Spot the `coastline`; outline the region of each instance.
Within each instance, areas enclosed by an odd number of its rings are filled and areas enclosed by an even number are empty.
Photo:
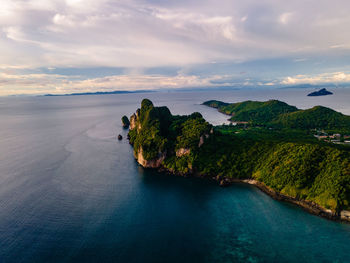
[[[170,175],[180,176],[185,177],[194,177],[212,180],[218,183],[222,187],[228,187],[233,184],[246,184],[251,185],[258,188],[259,190],[268,195],[272,198],[278,201],[287,202],[295,205],[302,208],[304,210],[309,213],[329,220],[341,222],[348,223],[350,224],[350,211],[343,210],[338,214],[329,209],[322,207],[314,202],[305,200],[300,200],[290,196],[278,192],[267,186],[263,183],[254,179],[231,179],[223,177],[214,176],[214,177],[193,173],[182,174],[176,173],[164,167],[158,167],[158,169],[156,168],[159,172],[164,172]],[[135,158],[139,165],[147,169],[156,169],[154,168],[145,167],[138,162],[137,158]]]
[[[338,215],[334,213],[330,210],[326,209],[311,201],[304,200],[300,200],[290,196],[282,194],[274,190],[267,186],[263,183],[253,179],[232,179],[230,183],[240,183],[252,185],[256,187],[261,191],[278,201],[281,201],[291,203],[302,208],[306,211],[310,213],[330,220],[337,221],[342,221],[350,223],[350,219],[341,218],[340,214]]]
[[[260,159],[254,159],[253,155],[258,156],[261,151],[266,151],[267,145],[247,143],[251,151],[248,153],[240,146],[233,155],[231,149],[239,144],[238,140],[233,140],[234,143],[228,144],[231,137],[214,137],[202,154],[197,156],[198,170],[194,164],[196,156],[190,153],[199,149],[204,143],[214,133],[212,125],[206,122],[200,113],[196,113],[186,116],[173,116],[167,107],[155,107],[150,99],[143,99],[140,107],[130,118],[130,130],[128,134],[129,142],[134,149],[134,157],[143,168],[153,168],[166,173],[185,177],[190,176],[214,180],[221,186],[227,186],[233,183],[243,183],[254,185],[274,199],[295,204],[312,214],[332,220],[350,222],[350,211],[339,209],[348,207],[345,199],[336,191],[328,191],[325,184],[335,185],[331,178],[327,177],[324,169],[334,170],[342,174],[342,169],[347,169],[346,164],[341,162],[342,158],[347,161],[347,152],[342,152],[336,149],[323,149],[319,146],[302,145],[287,143],[277,146],[273,154],[266,156],[264,162],[270,162],[273,167],[268,167],[264,172],[263,176],[259,176],[257,181],[253,176],[254,166]],[[319,163],[324,170],[316,170],[325,181],[317,193],[312,191],[313,201],[301,199],[295,186],[291,186],[282,181],[286,179],[295,180],[295,178],[290,178],[288,173],[278,172],[277,185],[282,185],[276,190],[264,184],[276,185],[274,179],[270,177],[273,168],[276,164],[275,154],[281,154],[285,157],[282,164],[294,169],[291,176],[296,176],[297,172],[291,163],[298,165],[298,160],[306,157],[306,164],[313,163],[315,156],[320,159]],[[332,161],[336,156],[340,156],[336,166]],[[300,176],[309,177],[306,170]],[[217,153],[217,146],[222,147],[221,152]],[[328,160],[328,151],[333,159]],[[243,157],[239,158],[235,156],[242,153]],[[222,165],[223,161],[225,166],[221,169],[217,168]],[[290,191],[289,187],[294,187],[294,192]],[[247,162],[245,166],[240,164],[243,161]],[[328,199],[324,200],[322,195],[326,195]],[[227,156],[233,156],[231,162]],[[348,183],[343,179],[341,183]],[[255,146],[257,150],[252,150]]]

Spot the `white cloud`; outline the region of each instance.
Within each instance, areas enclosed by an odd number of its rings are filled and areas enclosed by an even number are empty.
[[[0,96],[15,94],[35,94],[54,93],[59,94],[79,92],[114,91],[115,90],[151,90],[163,88],[172,89],[172,88],[201,87],[205,87],[225,85],[225,83],[219,84],[213,84],[212,81],[218,80],[224,77],[213,75],[215,76],[202,77],[194,75],[183,75],[179,74],[175,76],[147,75],[136,74],[107,76],[98,78],[83,79],[79,76],[68,76],[56,74],[22,74],[4,73],[0,73]]]
[[[307,58],[297,58],[292,60],[297,63],[300,62],[304,62],[308,60]]]
[[[68,17],[65,15],[60,14],[56,14],[53,18],[53,23],[57,25],[68,26],[74,26],[75,24],[72,18],[73,17]]]
[[[350,54],[350,35],[343,30],[350,27],[350,18],[348,14],[350,0],[322,1],[315,0],[303,1],[258,0],[242,1],[223,0],[219,2],[212,0],[162,1],[140,0],[117,1],[113,0],[0,0],[0,39],[1,63],[8,68],[23,67],[27,68],[104,67],[142,68],[161,67],[165,66],[187,68],[210,63],[214,70],[217,65],[226,64],[229,72],[230,65],[241,62],[258,61],[266,59],[277,59],[300,62],[306,57],[311,61],[313,57],[331,58],[337,56],[347,58]],[[334,68],[345,71],[340,61]],[[291,77],[290,82],[300,82],[299,77]],[[347,81],[340,77],[335,81]],[[307,63],[299,63],[296,67]]]
[[[185,35],[188,37],[192,36],[196,38],[198,37],[207,39],[212,41],[213,40],[222,38],[233,41],[236,40],[235,35],[235,28],[233,22],[233,18],[230,16],[211,16],[189,12],[173,12],[169,10],[164,10],[160,9],[158,10],[154,10],[155,17],[161,19],[159,20],[167,21],[176,29],[182,30],[180,34]]]
[[[281,84],[287,85],[308,84],[312,84],[333,83],[339,83],[350,82],[350,73],[342,72],[334,72],[332,73],[325,73],[314,75],[297,75],[292,77],[288,77],[284,78],[281,82]]]
[[[280,23],[285,25],[289,23],[293,15],[293,13],[291,12],[287,12],[282,14],[279,16],[279,21]]]

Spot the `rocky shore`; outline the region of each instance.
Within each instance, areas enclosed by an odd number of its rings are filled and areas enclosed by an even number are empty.
[[[231,179],[229,183],[242,183],[246,184],[253,185],[260,189],[260,190],[276,200],[281,201],[288,202],[296,205],[301,207],[308,212],[312,214],[326,218],[332,220],[342,220],[350,222],[350,218],[342,217],[341,214],[335,214],[330,210],[324,208],[313,202],[305,200],[300,200],[280,193],[270,188],[263,183],[253,179],[242,179],[244,180],[236,179]]]
[[[148,161],[144,159],[141,151],[139,151],[137,156],[134,156],[139,165],[141,165],[143,168],[156,169],[160,172],[164,172],[168,174],[179,176],[188,177],[193,177],[204,178],[216,181],[221,187],[228,187],[233,184],[239,183],[252,185],[256,187],[260,190],[274,199],[280,201],[288,202],[303,208],[306,211],[310,213],[330,220],[347,222],[350,223],[350,211],[344,210],[339,213],[338,214],[329,209],[324,208],[315,203],[310,201],[297,199],[293,197],[280,193],[274,190],[267,186],[263,183],[253,179],[242,179],[228,178],[220,176],[209,177],[209,176],[191,172],[185,174],[181,173],[177,173],[162,166],[162,162],[166,156],[162,155],[157,159],[155,159]]]

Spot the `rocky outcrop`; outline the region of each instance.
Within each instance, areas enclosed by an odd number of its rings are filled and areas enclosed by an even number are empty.
[[[135,128],[136,127],[136,123],[137,117],[135,113],[130,117],[130,128],[131,130]]]
[[[147,168],[167,168],[172,169],[179,174],[183,174],[192,172],[193,158],[183,158],[179,163],[175,159],[185,156],[191,156],[196,149],[204,144],[212,128],[210,124],[206,122],[200,113],[196,113],[186,116],[173,116],[167,107],[155,107],[150,100],[144,99],[141,103],[141,108],[136,111],[130,118],[129,142],[134,146],[134,155],[140,165]]]
[[[340,216],[342,220],[350,221],[350,211],[344,210],[342,212],[341,210]]]
[[[128,118],[126,117],[128,116],[123,116],[122,119],[121,118],[123,128],[127,129],[128,127],[129,129],[130,122]]]
[[[190,154],[191,150],[187,148],[181,148],[176,151],[176,156],[178,157],[182,157],[182,156]]]
[[[140,131],[142,127],[141,128],[141,124],[139,120],[139,114],[137,110],[136,114],[134,113],[130,118],[130,128],[131,130],[137,128],[138,131]]]
[[[204,143],[204,136],[202,136],[204,135],[200,136],[200,138],[199,142],[198,147],[201,147]]]
[[[139,148],[135,157],[137,160],[137,162],[145,168],[160,168],[162,163],[164,160],[166,156],[166,152],[160,153],[159,152],[158,158],[153,159],[149,160],[146,160],[143,155],[143,149],[141,148]]]
[[[205,139],[208,139],[209,138],[209,134],[202,134],[204,135],[200,136],[200,138],[198,146],[200,148],[204,143]]]
[[[136,113],[133,114],[130,118],[130,130],[128,134],[130,143],[134,148],[134,156],[138,163],[142,166],[146,168],[160,168],[162,163],[166,157],[166,150],[164,146],[165,140],[161,135],[161,131],[160,127],[156,125],[152,127],[152,125],[162,121],[162,117],[167,117],[166,114],[171,115],[169,110],[163,111],[153,106],[153,104],[149,99],[144,99],[141,104],[141,109],[137,109]],[[150,150],[150,146],[153,148]],[[149,149],[147,152],[145,149]]]

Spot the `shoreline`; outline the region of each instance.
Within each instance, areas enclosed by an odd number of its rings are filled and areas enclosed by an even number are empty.
[[[305,200],[300,200],[290,196],[285,195],[274,190],[267,186],[263,183],[254,179],[231,179],[220,177],[215,177],[193,173],[183,174],[179,174],[169,170],[163,167],[156,169],[160,172],[164,172],[170,175],[180,176],[185,177],[193,177],[207,179],[215,181],[219,186],[224,187],[228,187],[233,184],[245,184],[250,185],[255,187],[272,198],[278,201],[287,202],[302,208],[305,211],[309,213],[329,220],[346,223],[350,223],[350,211],[344,210],[340,211],[339,214],[334,213],[332,210],[324,208],[314,202]],[[143,168],[150,169],[155,169],[145,167],[139,163]],[[137,163],[139,161],[136,159]]]
[[[293,197],[282,194],[272,189],[261,182],[253,179],[232,179],[230,183],[237,183],[248,184],[257,187],[261,191],[277,201],[287,202],[295,205],[302,208],[302,209],[311,214],[328,219],[334,221],[339,221],[346,222],[350,223],[349,219],[342,218],[328,209],[326,209],[311,201],[304,200],[300,200]]]
[[[237,148],[236,154],[244,154],[242,160],[231,152],[231,147],[236,147],[239,141],[235,139],[230,143],[231,137],[213,138],[203,154],[198,156],[199,164],[203,166],[200,173],[195,167],[196,155],[190,155],[192,150],[198,150],[207,138],[214,134],[213,126],[206,122],[200,113],[196,113],[186,116],[179,116],[180,119],[174,118],[167,107],[155,107],[150,99],[143,99],[140,107],[130,118],[129,142],[134,149],[134,157],[143,168],[153,168],[174,175],[179,175],[185,177],[190,176],[214,180],[221,186],[227,186],[233,183],[243,183],[254,185],[274,199],[295,204],[312,214],[336,221],[345,221],[350,222],[350,211],[340,209],[348,208],[347,198],[343,196],[347,188],[337,191],[332,188],[328,191],[327,184],[337,187],[335,179],[338,173],[343,174],[343,169],[347,169],[347,163],[341,163],[342,159],[347,160],[347,155],[338,149],[324,149],[326,153],[330,152],[330,157],[322,153],[321,146],[300,145],[296,143],[287,142],[271,144],[276,152],[270,152],[271,145],[260,144],[258,140],[247,140],[248,152],[241,146]],[[282,164],[286,163],[288,169],[292,167],[297,172],[293,167],[292,163],[297,162],[299,158],[306,158],[310,162],[314,162],[313,155],[317,151],[318,165],[322,165],[322,169],[331,169],[337,172],[334,176],[317,170],[321,176],[319,180],[323,181],[323,187],[317,192],[312,192],[311,200],[307,200],[308,196],[300,195],[295,192],[283,191],[284,187],[291,187],[296,190],[294,185],[278,182],[282,187],[274,187],[280,190],[272,189],[263,182],[269,179],[253,180],[253,169],[258,161],[265,162],[276,158],[271,154],[286,154]],[[277,179],[272,177],[271,180],[296,180],[279,171]],[[217,166],[227,159],[226,154],[232,155],[233,160],[220,170]],[[337,168],[327,158],[335,158],[340,156]],[[246,161],[245,165],[250,167],[250,170],[242,169],[240,162]],[[346,177],[340,177],[339,183],[347,184]],[[264,175],[268,177],[273,167],[268,167]],[[223,148],[222,152],[215,152],[218,146]],[[273,101],[273,104],[280,104],[284,102]],[[259,156],[260,151],[268,155]],[[206,162],[214,169],[208,169]],[[218,155],[222,159],[218,165]],[[307,186],[304,193],[308,193]],[[327,199],[322,199],[325,194]],[[256,153],[254,147],[258,147]],[[205,154],[209,156],[208,161]]]

